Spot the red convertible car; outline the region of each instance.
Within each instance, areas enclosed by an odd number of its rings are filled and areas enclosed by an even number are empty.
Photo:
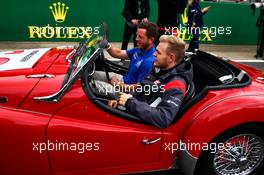
[[[264,161],[264,72],[232,61],[220,58],[201,51],[187,56],[185,61],[189,61],[193,64],[194,72],[193,84],[188,85],[188,91],[180,110],[172,124],[166,128],[158,128],[145,123],[134,116],[122,110],[109,108],[107,104],[110,99],[107,95],[98,94],[94,85],[93,75],[95,71],[102,70],[107,74],[113,72],[124,74],[127,69],[104,58],[103,49],[107,34],[106,25],[101,25],[99,34],[91,36],[86,42],[80,43],[78,47],[63,47],[13,51],[0,53],[0,175],[80,175],[123,174],[162,171],[162,170],[179,169],[186,175],[254,175],[263,173]]]

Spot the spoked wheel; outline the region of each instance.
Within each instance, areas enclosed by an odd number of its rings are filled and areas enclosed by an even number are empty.
[[[263,175],[264,163],[264,136],[263,129],[258,129],[250,127],[245,130],[241,128],[242,129],[231,130],[221,135],[212,141],[211,143],[221,144],[222,147],[214,152],[204,151],[199,158],[195,170],[195,175]]]
[[[224,149],[217,151],[215,155],[214,154],[213,165],[214,169],[216,173],[216,174],[223,175],[247,175],[255,171],[260,165],[264,158],[264,143],[262,139],[258,136],[253,134],[241,134],[243,135],[238,135],[230,138],[229,140],[224,143],[225,147]]]

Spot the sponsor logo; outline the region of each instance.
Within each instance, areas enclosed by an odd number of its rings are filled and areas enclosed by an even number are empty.
[[[184,14],[181,15],[182,23],[185,25],[187,25],[188,21],[187,8],[184,10]]]
[[[181,22],[179,25],[179,27],[175,26],[165,27],[165,34],[170,35],[176,35],[180,38],[185,41],[189,41],[192,39],[192,35],[195,33],[199,33],[199,40],[202,41],[207,42],[211,42],[217,37],[223,35],[231,35],[232,33],[232,27],[230,26],[225,27],[223,26],[213,26],[207,27],[207,26],[192,28],[188,28],[188,20],[187,9],[185,9],[184,14],[181,15]]]
[[[179,37],[184,40],[188,40],[187,41],[191,40],[192,36],[189,34],[188,33],[187,24],[188,26],[188,22],[187,7],[184,12],[185,13],[181,15],[182,24],[180,24],[180,28],[178,30]],[[211,42],[212,40],[212,38],[208,30],[203,30],[201,31],[201,35],[199,39],[199,40],[204,41]]]
[[[49,5],[49,7],[50,11],[47,10],[47,12],[51,12],[51,16],[54,20],[56,24],[55,26],[48,24],[44,26],[33,25],[27,26],[28,28],[29,38],[32,39],[81,39],[79,38],[84,39],[88,38],[93,34],[99,34],[99,27],[83,26],[68,26],[62,25],[66,20],[71,11],[70,12],[70,8],[66,3],[56,2],[58,3],[53,3]]]
[[[38,50],[35,50],[33,51],[29,54],[24,57],[19,61],[23,62],[26,62],[27,61],[33,56],[39,52]]]
[[[59,1],[58,3],[54,3],[52,4],[54,5],[50,6],[49,7],[51,11],[55,21],[59,23],[61,23],[65,21],[66,15],[69,8],[70,7],[66,6],[63,2],[62,5]]]

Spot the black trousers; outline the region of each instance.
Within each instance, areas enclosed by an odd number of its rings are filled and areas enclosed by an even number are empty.
[[[158,33],[154,41],[154,42],[156,48],[159,43],[159,38],[163,35],[173,35],[172,30],[171,32],[172,28],[172,27],[168,28],[169,30],[170,31],[166,31],[166,27],[160,27],[158,31]],[[177,25],[173,26],[173,28],[176,26],[176,27],[179,25]]]
[[[159,29],[158,32],[158,33],[154,41],[155,47],[157,47],[159,43],[159,39],[161,36],[165,34],[165,30],[163,30]]]
[[[124,29],[123,40],[121,48],[122,50],[126,50],[128,46],[128,44],[132,35],[133,35],[134,48],[135,47],[137,46],[136,41],[136,37],[137,27],[135,26],[131,26],[126,23],[128,22],[125,22]]]
[[[261,35],[260,40],[259,47],[258,45],[257,57],[262,57],[262,59],[264,59],[263,55],[264,49],[264,24],[262,24],[261,34],[259,35]]]
[[[258,35],[259,39],[258,37],[257,51],[256,58],[261,57],[263,58],[261,59],[264,59],[263,55],[264,49],[264,9],[261,9],[261,11],[257,21],[257,24],[256,24],[259,29],[259,35],[258,33],[259,37]]]
[[[163,35],[168,35],[173,34],[172,31],[166,31],[166,27],[164,26],[167,26],[167,29],[171,30],[176,27],[178,27],[179,23],[179,16],[178,14],[176,19],[174,18],[172,18],[174,19],[170,18],[170,21],[174,21],[172,22],[171,22],[166,25],[165,25],[163,20],[162,24],[161,21],[160,23],[158,18],[158,24],[157,23],[159,30],[158,28],[158,33],[154,41],[155,47],[156,45],[156,48],[159,43],[159,38]]]

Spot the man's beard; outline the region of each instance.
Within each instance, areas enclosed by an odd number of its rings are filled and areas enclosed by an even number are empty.
[[[143,46],[140,48],[140,49],[144,51],[146,51],[148,49],[149,45],[145,43],[141,45]]]
[[[154,61],[154,67],[158,69],[161,69],[162,70],[166,68],[166,65],[162,64],[161,64],[157,62],[155,63]]]

